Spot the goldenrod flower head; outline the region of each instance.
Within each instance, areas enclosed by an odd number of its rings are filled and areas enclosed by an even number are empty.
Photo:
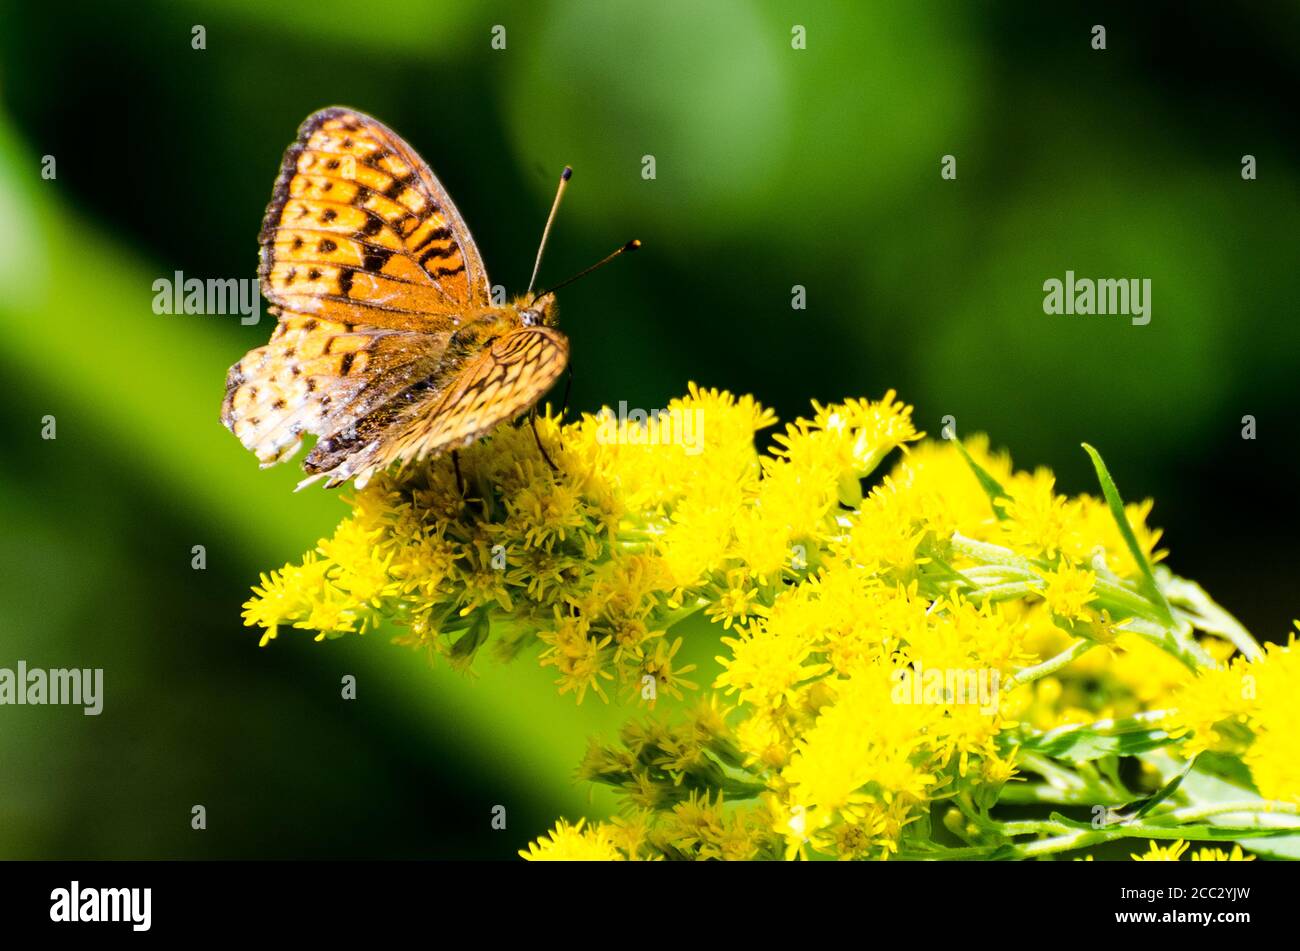
[[[1093,591],[1096,580],[1095,572],[1073,567],[1064,561],[1057,570],[1041,573],[1046,585],[1042,595],[1052,613],[1067,620],[1088,620],[1091,616],[1086,606],[1096,598]]]
[[[1256,700],[1245,679],[1249,667],[1243,658],[1238,658],[1230,665],[1222,668],[1202,670],[1196,678],[1188,682],[1175,696],[1176,710],[1166,718],[1166,724],[1171,730],[1187,735],[1183,743],[1184,754],[1193,755],[1207,749],[1223,751],[1239,750],[1249,740],[1240,728],[1245,727],[1256,707]],[[1240,729],[1231,729],[1234,724]]]
[[[1254,861],[1256,857],[1252,855],[1246,855],[1239,844],[1233,846],[1230,853],[1216,847],[1203,847],[1191,854],[1191,861],[1196,862],[1219,861]]]
[[[760,591],[744,571],[733,569],[727,573],[725,582],[717,586],[716,598],[706,609],[706,613],[712,620],[720,622],[724,629],[730,629],[733,625],[742,626],[744,621],[756,613]]]
[[[556,667],[561,676],[556,681],[561,694],[574,691],[580,703],[589,689],[594,689],[601,697],[606,698],[601,681],[612,679],[613,675],[603,667],[602,654],[612,639],[612,634],[601,638],[592,638],[587,617],[557,614],[556,622],[550,628],[539,631],[538,637],[547,646],[540,652],[541,665]]]
[[[1300,738],[1295,729],[1300,720],[1300,650],[1294,634],[1286,646],[1268,644],[1264,657],[1245,666],[1241,687],[1251,704],[1247,721],[1254,738],[1244,758],[1259,791],[1265,798],[1300,803]]]
[[[1132,859],[1136,861],[1179,861],[1184,852],[1189,848],[1189,844],[1180,839],[1163,845],[1154,841],[1150,842],[1148,852],[1140,854],[1131,854]]]
[[[943,709],[929,704],[893,703],[894,679],[890,670],[878,665],[838,684],[836,701],[825,710],[797,743],[797,752],[782,772],[782,780],[790,786],[791,801],[809,816],[812,830],[819,828],[849,806],[872,801],[892,802],[897,796],[914,805],[925,801],[927,791],[939,778],[924,765],[932,748],[931,733],[938,728]]]
[[[530,861],[598,861],[621,860],[627,858],[614,844],[619,835],[605,823],[598,823],[584,829],[585,818],[571,826],[565,819],[560,819],[553,831],[530,844],[527,849],[519,852],[520,857]]]
[[[757,707],[779,708],[793,702],[797,688],[803,681],[826,672],[830,666],[823,663],[808,663],[815,647],[796,630],[788,630],[768,624],[753,625],[736,637],[723,639],[722,643],[731,649],[731,656],[716,658],[725,668],[714,684],[729,694],[738,693],[741,702]]]
[[[1042,555],[1049,559],[1055,558],[1078,525],[1078,505],[1054,493],[1055,478],[1049,471],[1040,468],[1031,475],[1014,474],[1007,486],[1009,497],[1000,503],[1007,518],[1000,523],[1005,537],[1011,547]]]

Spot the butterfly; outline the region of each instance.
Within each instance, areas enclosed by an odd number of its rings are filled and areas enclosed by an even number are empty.
[[[528,292],[507,303],[494,303],[486,269],[469,230],[443,186],[413,148],[377,119],[348,108],[331,106],[307,117],[285,154],[260,233],[260,285],[278,323],[268,343],[249,352],[228,371],[221,421],[267,467],[294,457],[308,433],[318,438],[302,465],[309,475],[298,488],[324,478],[330,488],[351,480],[360,488],[378,471],[462,448],[533,406],[550,389],[568,365],[569,341],[556,327],[555,290],[532,294],[545,242],[571,171],[566,166],[545,229]],[[639,245],[633,240],[573,279]]]

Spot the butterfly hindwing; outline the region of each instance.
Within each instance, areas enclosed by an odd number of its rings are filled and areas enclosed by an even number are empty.
[[[457,313],[489,303],[490,293],[486,270],[469,231],[446,192],[423,160],[401,137],[370,116],[336,106],[313,113],[302,125],[297,139],[286,152],[262,228],[260,276],[264,295],[286,309],[332,320],[411,330],[445,330],[455,326]]]
[[[265,466],[288,459],[297,451],[305,434],[317,435],[323,441],[344,439],[357,420],[390,401],[393,396],[436,371],[445,350],[447,335],[421,333],[331,321],[305,314],[283,313],[270,342],[251,351],[229,370],[221,420]]]

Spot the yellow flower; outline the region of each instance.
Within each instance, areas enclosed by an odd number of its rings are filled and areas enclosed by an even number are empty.
[[[337,594],[327,581],[327,573],[333,566],[312,552],[307,555],[301,565],[286,564],[284,568],[261,574],[261,585],[253,588],[254,596],[244,604],[243,618],[246,626],[259,626],[265,630],[260,643],[263,647],[277,636],[278,626],[286,623],[295,625],[306,621],[318,607],[337,599]]]
[[[1245,727],[1256,704],[1245,679],[1249,666],[1239,657],[1229,666],[1218,669],[1202,670],[1196,678],[1188,682],[1172,699],[1177,708],[1165,719],[1165,725],[1176,735],[1184,735],[1183,748],[1185,755],[1194,755],[1204,750],[1239,751],[1247,737],[1233,735],[1228,728],[1233,724]]]
[[[796,633],[774,631],[766,625],[756,625],[742,632],[736,638],[723,638],[723,644],[731,648],[732,656],[716,658],[725,669],[716,679],[715,686],[724,689],[727,694],[739,693],[741,701],[756,706],[776,706],[793,701],[796,686],[808,678],[818,676],[830,668],[828,664],[807,663],[813,649],[811,644]]]
[[[1032,476],[1015,474],[1006,487],[1010,497],[999,502],[1008,518],[1000,523],[1003,534],[1012,547],[1027,550],[1033,554],[1054,558],[1077,527],[1077,507],[1054,492],[1055,479],[1046,469],[1039,469]]]
[[[1179,861],[1190,846],[1181,839],[1164,846],[1151,841],[1149,852],[1142,854],[1133,854],[1132,859],[1139,861]],[[1230,854],[1218,848],[1203,847],[1191,854],[1191,862],[1219,861],[1253,861],[1255,856],[1246,856],[1240,845],[1234,845]]]
[[[658,544],[664,563],[676,587],[683,588],[696,586],[708,575],[722,568],[731,545],[731,528],[743,501],[738,490],[725,496],[699,497],[690,496],[682,499],[673,511],[671,519],[664,528]]]
[[[1041,573],[1046,585],[1042,595],[1053,614],[1069,620],[1087,620],[1092,616],[1085,606],[1096,598],[1093,590],[1096,580],[1095,572],[1076,568],[1064,562],[1054,571]]]
[[[626,856],[619,851],[614,844],[618,835],[606,824],[598,823],[584,830],[585,819],[581,819],[573,826],[561,818],[553,831],[530,844],[528,848],[517,853],[523,858],[530,861],[610,861],[625,860]]]
[[[1132,859],[1138,861],[1179,861],[1182,855],[1189,847],[1187,843],[1180,839],[1163,846],[1155,841],[1151,841],[1149,851],[1142,854],[1131,854]]]
[[[761,770],[779,769],[786,764],[792,751],[790,734],[783,727],[781,718],[770,711],[760,709],[755,711],[740,723],[736,731],[739,744],[747,756],[747,765],[752,765]]]
[[[579,703],[583,700],[588,689],[593,689],[604,699],[602,680],[613,680],[613,674],[605,668],[608,660],[604,653],[613,636],[597,640],[589,635],[589,621],[586,617],[557,616],[553,628],[538,633],[540,640],[548,646],[540,653],[541,666],[555,666],[561,675],[556,681],[560,693],[576,692]]]
[[[1104,672],[1109,674],[1118,685],[1132,692],[1137,703],[1135,709],[1153,709],[1168,703],[1178,689],[1192,680],[1195,675],[1184,665],[1165,651],[1132,633],[1120,632],[1108,652],[1094,651],[1099,657],[1110,657]]]
[[[712,802],[707,794],[692,791],[684,802],[678,803],[666,817],[658,833],[674,851],[685,857],[701,860],[715,859],[736,861],[752,859],[762,845],[762,829],[746,821],[748,817],[745,812],[725,811],[722,794],[718,794]]]
[[[909,509],[909,491],[886,476],[881,484],[870,493],[848,533],[847,542],[841,546],[842,554],[853,564],[875,574],[891,574],[901,580],[910,578],[914,568],[928,560],[917,556],[917,547],[927,533],[927,526]]]
[[[1092,564],[1099,557],[1109,570],[1123,577],[1135,577],[1140,572],[1118,528],[1105,500],[1081,494],[1073,507],[1073,521],[1062,542],[1064,552],[1072,561]],[[1156,547],[1162,534],[1161,530],[1149,528],[1146,522],[1153,507],[1152,499],[1137,503],[1125,505],[1126,516],[1134,532],[1140,548],[1152,564],[1160,561],[1167,554]]]
[[[726,583],[719,586],[719,593],[706,610],[706,614],[714,621],[721,622],[724,629],[730,629],[733,625],[744,621],[754,614],[759,591],[742,571],[729,571]]]
[[[809,568],[810,545],[796,543],[790,538],[790,528],[767,509],[751,504],[740,509],[736,514],[734,529],[734,543],[730,552],[730,561],[742,563],[745,567],[742,574],[751,578],[756,585],[774,584],[788,572],[792,574],[802,572]]]
[[[866,802],[891,802],[899,796],[912,803],[923,802],[930,787],[939,780],[923,763],[931,742],[930,737],[943,713],[942,708],[922,703],[894,702],[895,681],[888,670],[878,667],[836,684],[837,698],[797,742],[797,752],[782,772],[782,779],[789,784],[792,803],[803,808],[813,831],[830,822],[835,813]]]
[[[1252,855],[1246,855],[1240,845],[1236,844],[1232,848],[1231,853],[1227,853],[1216,847],[1203,847],[1191,855],[1191,861],[1196,862],[1219,861],[1254,861],[1256,857]]]
[[[684,641],[679,637],[670,644],[661,639],[656,641],[653,654],[646,659],[642,668],[643,676],[652,678],[655,685],[660,690],[677,699],[682,697],[681,688],[695,689],[696,684],[682,676],[696,669],[696,665],[689,664],[674,668],[673,659]],[[645,686],[643,682],[641,696],[645,697]]]
[[[1295,729],[1300,720],[1300,653],[1294,634],[1285,647],[1275,644],[1266,645],[1264,657],[1245,666],[1241,686],[1250,702],[1248,724],[1255,738],[1243,758],[1260,792],[1265,798],[1300,803],[1300,738]]]
[[[996,520],[993,506],[969,465],[950,440],[922,443],[914,447],[893,471],[892,480],[901,490],[899,500],[914,516],[932,528],[937,537],[949,539],[955,531],[970,537],[987,538]],[[976,434],[963,440],[963,445],[978,465],[1003,485],[1010,481],[1013,472],[1010,458],[1004,453],[990,452],[987,436]]]

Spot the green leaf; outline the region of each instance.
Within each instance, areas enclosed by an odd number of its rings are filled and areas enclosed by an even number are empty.
[[[450,661],[453,667],[462,671],[467,670],[477,652],[488,640],[491,628],[491,612],[489,607],[480,607],[471,616],[471,622],[466,632],[453,642],[450,654]]]
[[[1249,770],[1238,755],[1207,750],[1201,753],[1195,763],[1197,778],[1202,776],[1220,781],[1229,786],[1236,786],[1237,790],[1227,790],[1233,798],[1244,798],[1240,790],[1246,790],[1248,795],[1258,795]],[[1207,801],[1220,801],[1217,799],[1211,800],[1206,792],[1206,784],[1201,784],[1198,788],[1201,793],[1201,798]]]
[[[1197,758],[1193,758],[1186,766],[1149,799],[1135,812],[1127,820],[1136,820],[1150,813],[1154,808],[1167,799],[1179,788],[1183,781],[1193,768]]]
[[[1236,757],[1207,751],[1197,759],[1194,769],[1187,773],[1182,786],[1183,795],[1192,806],[1207,805],[1260,797],[1250,780],[1249,770]],[[1291,833],[1252,841],[1248,847],[1250,852],[1266,858],[1300,860],[1300,834]],[[1176,761],[1162,751],[1142,758],[1166,775],[1177,767]],[[1293,817],[1277,814],[1259,814],[1255,820],[1264,826],[1294,823]],[[1233,819],[1228,816],[1216,816],[1209,820],[1211,825],[1234,828]]]
[[[1243,828],[1217,825],[1206,823],[1196,823],[1187,825],[1168,825],[1138,824],[1130,831],[1126,833],[1126,837],[1138,838],[1151,836],[1152,832],[1170,830],[1175,831],[1178,837],[1190,841],[1223,841],[1230,842],[1240,839],[1266,839],[1271,838],[1281,840],[1295,838],[1285,830],[1254,827]],[[1252,843],[1249,847],[1251,851],[1261,851],[1268,846],[1262,844],[1258,846]]]
[[[922,811],[915,821],[908,823],[903,829],[902,841],[911,846],[922,848],[933,844],[933,832],[930,811]]]
[[[1116,524],[1143,576],[1142,590],[1160,612],[1164,621],[1172,628],[1174,624],[1172,609],[1156,583],[1152,567],[1145,553],[1141,548],[1126,514],[1122,498],[1101,456],[1091,445],[1084,443],[1083,447],[1092,459],[1102,490]]]
[[[970,467],[984,491],[989,497],[992,508],[996,517],[1000,520],[1004,520],[1008,517],[1005,511],[997,503],[999,499],[1010,499],[1009,495],[995,477],[976,462],[966,449],[960,439],[954,438],[954,442],[962,456]]]
[[[1038,753],[1053,758],[1077,763],[1091,761],[1108,756],[1135,756],[1176,742],[1165,729],[1136,726],[1130,729],[1102,732],[1085,725],[1059,728],[1024,740],[1020,745],[1020,749]]]

